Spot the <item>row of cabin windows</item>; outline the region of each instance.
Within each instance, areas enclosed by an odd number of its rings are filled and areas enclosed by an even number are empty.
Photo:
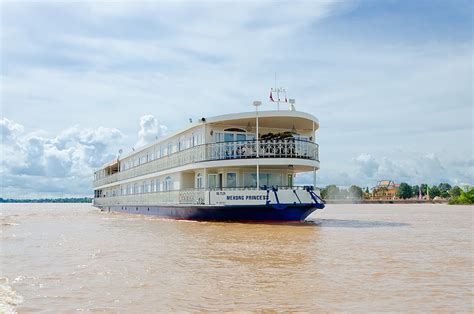
[[[105,196],[109,197],[121,195],[129,195],[167,191],[173,191],[173,179],[169,176],[163,180],[163,185],[160,185],[160,179],[152,180],[125,186],[120,190],[105,191]],[[283,175],[279,173],[270,173],[260,172],[259,177],[260,185],[275,186],[280,186],[284,185],[293,186],[293,176],[289,173],[287,182]],[[209,188],[218,188],[223,186],[222,175],[216,174],[208,174],[208,184]],[[248,187],[255,187],[257,183],[256,173],[244,173],[242,179],[242,185]],[[234,172],[228,172],[225,174],[226,182],[225,187],[230,188],[237,187],[237,174]],[[203,175],[199,172],[196,176],[196,188],[200,189],[204,187]]]
[[[159,179],[155,180],[146,181],[138,183],[130,184],[122,187],[122,189],[120,190],[107,191],[105,194],[106,197],[122,195],[130,195],[147,193],[151,193],[163,191],[169,191],[173,190],[173,182],[172,178],[168,176],[163,180],[163,184],[161,186],[161,182]]]
[[[202,132],[198,132],[193,134],[190,136],[183,136],[178,139],[177,142],[168,142],[167,144],[158,146],[152,151],[148,151],[144,153],[144,155],[139,156],[126,160],[122,161],[121,166],[121,171],[123,171],[140,165],[171,154],[180,151],[199,145],[203,144],[203,136]]]

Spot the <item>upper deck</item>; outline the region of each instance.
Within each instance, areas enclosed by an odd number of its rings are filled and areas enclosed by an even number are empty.
[[[319,168],[319,155],[314,133],[319,127],[319,120],[311,114],[295,111],[280,110],[258,112],[259,128],[259,139],[257,145],[256,134],[256,112],[229,114],[208,118],[202,118],[183,129],[123,156],[106,164],[94,173],[94,187],[99,187],[115,182],[162,171],[191,165],[206,162],[206,167],[218,162],[224,166],[234,166],[255,164],[254,158],[261,158],[260,164],[294,164],[303,167],[301,171],[307,171],[314,167]]]

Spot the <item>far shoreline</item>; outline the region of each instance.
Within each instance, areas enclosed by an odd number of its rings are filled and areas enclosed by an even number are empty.
[[[394,200],[324,200],[326,204],[448,204],[448,200],[440,199],[442,200],[429,200],[407,199],[396,199]]]

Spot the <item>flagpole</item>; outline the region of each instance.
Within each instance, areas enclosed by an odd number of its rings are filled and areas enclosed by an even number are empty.
[[[259,125],[258,112],[258,108],[261,104],[261,101],[254,101],[253,104],[255,106],[256,112],[256,159],[256,168],[257,172],[256,177],[257,185],[257,189],[258,191],[260,187],[259,180],[259,159],[258,161],[259,155]]]
[[[279,91],[277,90],[277,86],[276,82],[277,78],[277,74],[275,71],[275,77],[274,84],[275,90],[277,93],[277,110],[281,109],[279,107]]]

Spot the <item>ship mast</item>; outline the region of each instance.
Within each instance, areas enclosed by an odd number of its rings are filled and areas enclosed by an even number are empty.
[[[282,87],[277,87],[276,78],[277,80],[277,74],[275,71],[274,82],[274,87],[271,88],[270,96],[271,95],[270,101],[275,102],[275,101],[272,96],[274,92],[277,96],[276,103],[277,101],[277,110],[280,110],[280,102],[282,102],[280,98],[280,94],[285,95],[285,101],[283,102],[287,102],[286,89]]]

